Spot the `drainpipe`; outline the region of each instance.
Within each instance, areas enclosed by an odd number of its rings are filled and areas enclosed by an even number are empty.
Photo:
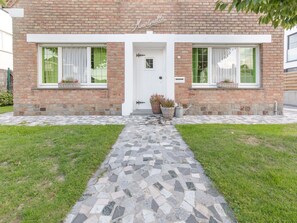
[[[11,73],[10,68],[8,68],[7,71],[7,84],[6,88],[7,86],[7,91],[10,92],[11,91],[10,87],[11,79],[11,75],[10,77]]]
[[[275,99],[274,106],[274,114],[277,115],[278,115],[278,104],[276,100]]]

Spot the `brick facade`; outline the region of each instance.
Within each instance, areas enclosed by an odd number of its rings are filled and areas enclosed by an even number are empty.
[[[193,104],[190,114],[273,114],[274,108],[274,101],[278,101],[279,107],[278,113],[282,114],[283,94],[283,32],[280,28],[275,30],[269,26],[258,25],[257,16],[238,13],[214,12],[215,0],[196,1],[192,0],[164,0],[160,1],[144,0],[115,0],[101,1],[97,0],[73,1],[20,0],[14,7],[24,8],[25,18],[14,18],[14,115],[55,115],[59,114],[76,115],[121,115],[121,106],[124,101],[124,43],[107,43],[108,61],[108,89],[51,90],[37,89],[37,44],[27,43],[25,34],[123,34],[130,33],[137,19],[151,19],[162,13],[166,18],[165,22],[149,29],[160,34],[272,34],[272,43],[261,44],[261,89],[240,89],[232,90],[210,89],[191,89],[192,71],[192,44],[186,43],[175,43],[175,76],[186,76],[186,84],[175,84],[176,101],[182,103]],[[146,29],[134,31],[136,33],[145,33]]]

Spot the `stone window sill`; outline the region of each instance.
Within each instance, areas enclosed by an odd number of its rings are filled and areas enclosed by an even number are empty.
[[[100,87],[102,88],[98,87],[96,88],[92,87],[88,88],[89,87],[77,88],[53,88],[47,87],[49,88],[44,87],[40,88],[41,87],[34,87],[36,88],[31,88],[31,90],[64,90],[62,91],[69,90],[108,90],[107,86],[106,88]]]
[[[213,88],[199,87],[201,88],[197,87],[192,87],[188,89],[191,90],[208,90],[223,91],[231,91],[246,90],[251,90],[249,91],[258,90],[264,90],[264,88],[263,87],[257,88]]]

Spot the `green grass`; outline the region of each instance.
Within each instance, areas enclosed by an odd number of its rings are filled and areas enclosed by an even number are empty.
[[[296,222],[297,216],[297,125],[220,125],[211,124],[207,125],[178,125],[177,128],[194,153],[197,160],[201,162],[207,174],[213,181],[218,190],[223,194],[231,207],[240,223],[250,222],[248,223]]]
[[[3,106],[5,107],[0,107],[0,114],[7,113],[8,112],[12,112],[13,110],[13,106]]]
[[[57,223],[64,219],[75,203],[81,196],[86,187],[88,181],[93,174],[105,158],[117,138],[123,127],[119,126],[57,126],[35,127],[14,126],[12,127],[0,126],[0,223],[12,222],[49,223]]]

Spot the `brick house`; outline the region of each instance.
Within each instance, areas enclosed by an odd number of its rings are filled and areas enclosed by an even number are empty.
[[[253,114],[265,115],[282,114],[283,108],[283,30],[279,29],[274,30],[270,25],[258,25],[257,15],[214,11],[216,0],[195,1],[191,0],[164,0],[160,1],[146,0],[117,0],[101,1],[97,0],[74,1],[18,0],[10,12],[19,15],[13,19],[14,29],[14,85],[14,115],[129,115],[136,110],[150,109],[149,96],[156,92],[183,104],[192,104],[189,114],[208,115],[232,114],[236,115]],[[80,86],[68,89],[60,88],[58,83],[64,80],[77,80]],[[234,89],[220,88],[220,82],[233,82]]]

